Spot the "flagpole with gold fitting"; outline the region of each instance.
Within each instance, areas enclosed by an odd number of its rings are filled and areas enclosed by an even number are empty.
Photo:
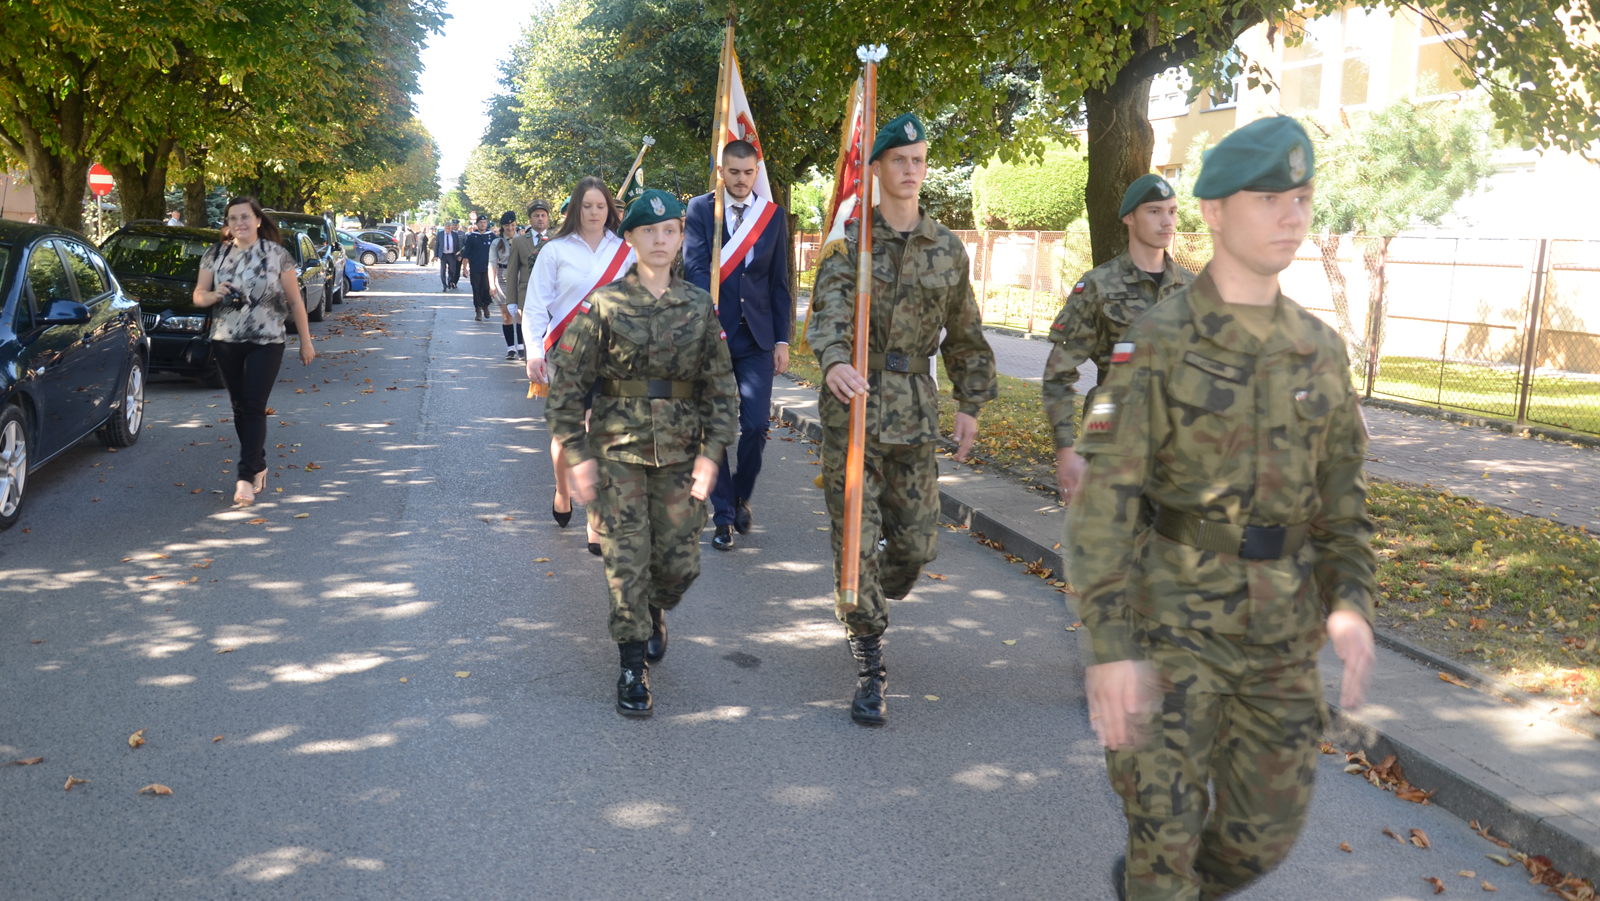
[[[649,135],[645,135],[642,140],[642,145],[632,166],[617,193],[619,198],[624,196],[640,167],[644,156],[649,148],[655,144],[655,139]]]
[[[725,214],[723,179],[720,164],[728,133],[727,119],[731,105],[732,63],[734,40],[733,8],[730,4],[725,33],[725,40],[720,59],[718,89],[714,123],[712,193],[713,191],[714,223],[709,263],[710,267],[709,290],[712,298],[714,311],[719,309],[722,235]]]
[[[886,56],[886,47],[879,45],[858,47],[857,54],[864,66],[860,135],[862,170],[857,207],[859,212],[857,285],[852,365],[862,377],[867,377],[871,295],[873,280],[872,258],[873,182],[869,167],[870,150],[875,139],[876,67]],[[858,606],[862,511],[864,496],[864,466],[867,392],[852,397],[850,404],[849,440],[846,458],[842,547],[839,589],[835,607],[841,615],[854,612]]]

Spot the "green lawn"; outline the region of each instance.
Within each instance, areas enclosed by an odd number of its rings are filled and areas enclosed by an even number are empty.
[[[1382,359],[1378,378],[1372,389],[1375,395],[1451,409],[1482,413],[1505,419],[1515,420],[1520,386],[1516,369],[1492,367],[1414,358],[1395,357]],[[1527,416],[1530,422],[1600,435],[1600,379],[1592,381],[1535,375]]]

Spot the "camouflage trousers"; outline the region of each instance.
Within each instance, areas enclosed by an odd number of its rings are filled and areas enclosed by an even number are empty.
[[[852,636],[881,634],[888,627],[888,599],[904,599],[920,576],[923,566],[937,557],[937,522],[939,514],[938,473],[934,442],[906,445],[882,444],[869,437],[865,445],[863,506],[861,526],[858,609],[840,617]],[[848,447],[848,428],[825,424],[822,460],[825,497],[830,517],[835,586],[838,581],[843,550],[845,466]],[[879,536],[887,540],[884,552],[878,553]]]
[[[699,536],[707,519],[706,503],[692,498],[693,461],[659,467],[623,463],[600,458],[598,495],[594,505],[610,599],[609,632],[615,642],[646,641],[652,630],[649,608],[674,609],[701,572]]]
[[[1319,743],[1326,716],[1317,664],[1322,630],[1290,641],[1251,645],[1227,636],[1175,628],[1141,619],[1144,657],[1159,673],[1163,694],[1159,721],[1142,749],[1107,752],[1107,769],[1113,788],[1122,797],[1129,830],[1127,849],[1127,896],[1130,901],[1186,901],[1220,898],[1254,880],[1283,860],[1296,840],[1311,800]],[[1215,807],[1208,809],[1208,783],[1215,796]]]

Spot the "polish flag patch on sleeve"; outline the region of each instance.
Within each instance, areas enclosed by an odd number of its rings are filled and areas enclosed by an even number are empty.
[[[1086,284],[1086,280],[1080,280],[1075,285],[1072,291],[1073,294],[1077,294],[1081,293],[1085,290]]]
[[[579,308],[579,313],[587,314],[592,308],[589,301],[585,300],[580,303]]]
[[[1130,342],[1123,342],[1114,344],[1111,357],[1111,363],[1124,363],[1130,360],[1135,350],[1135,344]]]

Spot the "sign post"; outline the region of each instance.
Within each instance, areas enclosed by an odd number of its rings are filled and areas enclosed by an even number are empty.
[[[103,198],[108,195],[114,186],[114,180],[111,173],[102,165],[97,163],[89,171],[88,178],[90,191],[96,199],[97,214],[96,233],[97,241],[103,238]]]

